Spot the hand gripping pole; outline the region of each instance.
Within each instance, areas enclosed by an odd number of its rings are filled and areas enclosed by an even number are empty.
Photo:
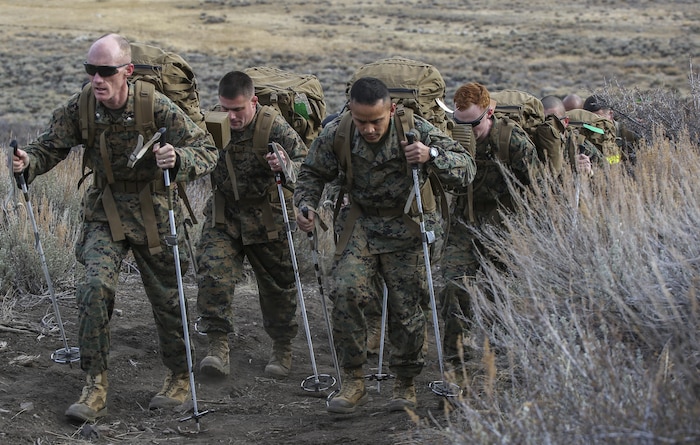
[[[298,299],[306,336],[313,373],[313,375],[308,377],[302,381],[301,388],[306,391],[313,392],[318,392],[326,390],[332,387],[336,382],[334,378],[327,374],[319,374],[317,368],[307,314],[305,304],[296,257],[293,238],[282,185],[282,176],[280,172],[275,172],[275,178],[282,210],[288,244],[295,277]],[[270,143],[268,147],[270,153],[274,153],[277,157],[280,165],[284,165],[277,150],[276,152],[275,144]]]
[[[444,381],[445,377],[440,331],[439,329],[431,267],[428,242],[428,234],[425,227],[424,215],[420,190],[420,185],[418,173],[419,169],[418,164],[413,164],[412,169],[414,192],[419,214],[419,221],[425,264],[432,315],[432,319],[440,370],[440,376],[443,380],[434,381],[429,384],[430,388],[435,394],[446,397],[455,397],[459,395],[460,389],[458,385]],[[406,135],[409,145],[415,142],[415,134],[410,130]]]
[[[200,427],[199,419],[210,411],[199,412],[198,406],[193,368],[192,349],[189,336],[188,321],[181,267],[179,255],[178,241],[174,214],[173,193],[170,189],[171,184],[169,169],[163,169],[163,173],[168,202],[168,212],[170,228],[170,234],[165,240],[168,245],[172,246],[177,281],[179,301],[185,346],[192,400],[193,404],[193,414],[178,420],[182,421],[194,419],[199,433]],[[160,146],[166,145],[166,128],[160,128]]]
[[[28,188],[23,173],[17,173],[15,176],[17,182],[21,187],[34,233],[35,241],[35,247],[40,257],[42,268],[47,284],[56,320],[60,333],[64,348],[56,350],[50,357],[54,362],[64,364],[69,364],[80,360],[80,352],[78,347],[69,347],[67,341],[65,332],[61,317],[57,299],[54,290],[43,248],[40,240],[38,228],[32,205],[29,197]],[[17,149],[17,141],[12,139],[10,146],[16,155]]]

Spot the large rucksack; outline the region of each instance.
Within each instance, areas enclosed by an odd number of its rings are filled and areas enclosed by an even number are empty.
[[[573,109],[566,112],[569,119],[569,126],[574,128],[587,140],[595,145],[611,165],[620,161],[620,155],[619,148],[616,142],[616,130],[614,122],[600,115],[581,109]]]
[[[155,85],[156,89],[164,94],[179,106],[201,128],[206,129],[204,122],[204,115],[201,109],[198,85],[194,71],[190,64],[182,57],[175,53],[163,50],[157,47],[140,43],[131,43],[132,61],[134,65],[134,71],[131,77],[132,81],[139,80],[144,80]]]
[[[355,81],[362,77],[372,77],[380,79],[386,84],[395,103],[402,105],[425,119],[444,132],[448,133],[448,122],[445,111],[439,104],[438,100],[444,103],[445,99],[446,87],[444,79],[435,67],[427,63],[399,57],[393,57],[366,64],[357,69],[347,84],[346,91],[346,96],[349,101],[350,90]]]
[[[308,147],[318,135],[322,127],[322,123],[326,115],[326,105],[322,87],[317,77],[311,74],[299,74],[267,66],[245,68],[244,72],[252,78],[255,88],[255,93],[260,104],[274,107],[297,132]]]
[[[563,125],[556,118],[549,119],[545,116],[543,104],[538,98],[527,92],[509,89],[490,93],[491,98],[496,101],[494,115],[498,118],[507,117],[523,128],[537,149],[538,157],[543,164],[548,165],[553,172],[558,173],[562,167],[563,157],[563,142],[560,135],[564,130]],[[502,162],[507,160],[511,134],[511,131],[502,131],[497,139],[499,158]]]

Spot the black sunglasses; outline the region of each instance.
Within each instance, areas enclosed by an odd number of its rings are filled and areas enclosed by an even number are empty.
[[[117,66],[101,65],[95,65],[84,62],[84,67],[87,74],[91,76],[98,74],[102,77],[109,77],[115,75],[121,67],[127,66],[129,63],[122,64]]]
[[[476,119],[472,121],[462,121],[458,120],[453,114],[453,119],[456,124],[469,125],[473,128],[479,125],[489,110],[488,106],[483,113]]]

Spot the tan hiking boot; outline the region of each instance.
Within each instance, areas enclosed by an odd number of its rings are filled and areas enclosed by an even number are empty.
[[[372,316],[367,318],[367,346],[366,346],[368,354],[378,355],[380,350],[381,342],[381,317]]]
[[[349,414],[355,412],[357,406],[363,405],[368,402],[369,397],[364,384],[364,377],[362,373],[362,368],[343,368],[342,387],[339,393],[329,401],[327,411],[331,413]]]
[[[149,409],[168,408],[172,408],[183,404],[187,399],[191,397],[190,389],[189,372],[174,374],[170,370],[165,379],[163,387],[151,400],[149,404]]]
[[[107,372],[105,371],[95,376],[87,375],[87,385],[83,387],[81,396],[77,402],[69,406],[65,414],[69,418],[82,422],[94,422],[97,418],[102,417],[107,414],[106,403],[108,385],[107,376]]]
[[[225,332],[209,332],[207,336],[209,344],[209,349],[206,357],[200,362],[200,371],[204,374],[213,377],[223,377],[228,376],[230,372],[229,351],[228,335]]]
[[[289,343],[281,343],[275,342],[273,345],[273,350],[269,361],[265,368],[265,374],[271,377],[278,378],[284,378],[288,376],[291,368],[292,357],[291,344]]]
[[[388,411],[403,411],[406,409],[415,409],[417,404],[416,390],[413,377],[398,377],[398,375],[394,383],[392,398],[388,405]]]

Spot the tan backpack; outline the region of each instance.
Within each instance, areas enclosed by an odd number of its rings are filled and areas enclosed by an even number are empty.
[[[560,136],[565,129],[558,119],[545,118],[543,103],[538,98],[527,92],[510,89],[490,93],[491,98],[496,101],[494,115],[498,118],[506,117],[513,121],[523,128],[537,149],[538,157],[542,163],[548,165],[553,172],[557,173],[561,170],[563,162],[563,141]],[[510,126],[510,131],[502,131],[497,139],[499,156],[500,161],[506,161],[509,149],[512,126]]]
[[[252,78],[255,88],[255,93],[260,104],[274,107],[297,132],[308,147],[318,135],[322,127],[322,123],[326,115],[326,106],[322,87],[317,77],[311,74],[299,74],[267,66],[259,66],[245,69],[244,72]],[[261,135],[261,140],[269,140],[269,133],[267,138]]]
[[[356,80],[362,77],[372,77],[380,79],[386,84],[395,103],[402,105],[407,109],[411,109],[417,115],[422,117],[444,132],[448,133],[448,122],[445,110],[439,106],[438,99],[444,103],[446,88],[444,79],[435,67],[427,63],[399,57],[393,57],[376,61],[362,66],[356,71],[347,83],[346,96],[349,101],[350,89]]]

